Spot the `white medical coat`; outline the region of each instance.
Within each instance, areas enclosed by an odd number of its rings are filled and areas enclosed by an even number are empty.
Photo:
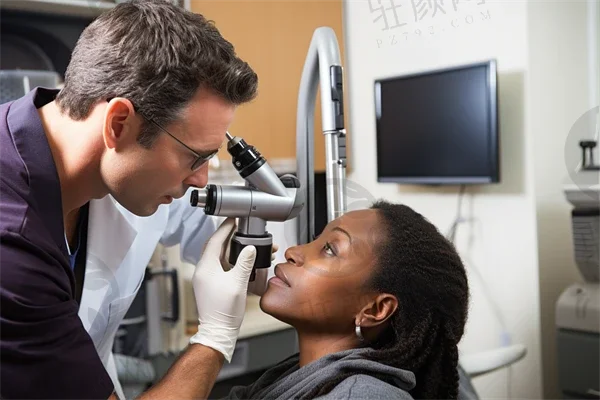
[[[112,352],[113,340],[118,327],[140,288],[146,268],[159,242],[166,246],[181,244],[181,257],[183,261],[193,264],[197,264],[204,248],[205,243],[216,228],[216,219],[205,215],[202,209],[189,206],[189,192],[180,199],[175,199],[170,205],[161,205],[154,215],[147,217],[139,217],[126,210],[110,196],[90,202],[89,213],[86,270],[79,313],[80,320],[91,337],[102,361],[113,381],[117,393],[121,398],[123,394],[117,375]]]

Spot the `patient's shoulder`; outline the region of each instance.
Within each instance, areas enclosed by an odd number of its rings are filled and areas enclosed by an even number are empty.
[[[335,387],[332,391],[325,395],[317,398],[323,400],[369,400],[373,399],[392,400],[413,400],[412,396],[406,391],[369,375],[358,374],[347,378]]]

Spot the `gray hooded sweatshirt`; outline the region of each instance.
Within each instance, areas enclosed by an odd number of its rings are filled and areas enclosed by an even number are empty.
[[[388,366],[377,362],[366,360],[361,356],[370,349],[363,348],[343,351],[325,356],[300,368],[298,354],[286,359],[267,371],[252,385],[234,387],[226,398],[232,400],[263,399],[305,399],[307,394],[318,385],[331,380],[343,372],[351,372],[354,374],[341,382],[327,394],[317,398],[325,400],[357,400],[361,399],[404,400],[412,400],[411,395],[407,392],[415,387],[415,378],[412,372]]]

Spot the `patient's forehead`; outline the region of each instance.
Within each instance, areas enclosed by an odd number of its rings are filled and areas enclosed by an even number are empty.
[[[332,228],[336,226],[343,228],[353,236],[365,240],[369,239],[369,243],[378,239],[381,234],[383,227],[380,221],[380,217],[378,211],[374,209],[365,209],[348,212],[330,223]]]
[[[343,215],[336,220],[343,224],[362,224],[360,223],[377,224],[379,221],[379,215],[376,209],[364,209],[362,210],[357,210],[348,212]]]

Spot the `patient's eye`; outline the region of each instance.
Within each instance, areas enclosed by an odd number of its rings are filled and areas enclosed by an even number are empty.
[[[328,241],[324,246],[323,248],[327,254],[331,256],[335,256],[336,255],[335,251]]]

